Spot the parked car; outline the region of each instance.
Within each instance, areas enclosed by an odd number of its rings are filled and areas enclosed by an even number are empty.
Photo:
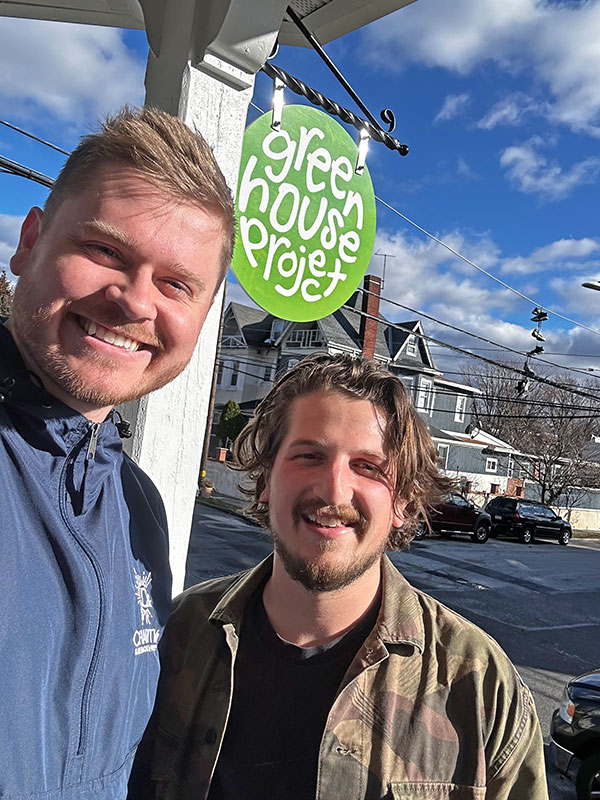
[[[551,757],[561,773],[569,776],[577,762],[573,759],[581,760],[575,775],[577,796],[578,800],[589,800],[600,797],[600,670],[595,670],[573,679],[566,685],[561,699],[560,708],[554,712],[551,725]]]
[[[572,531],[570,523],[559,516],[549,507],[541,503],[514,497],[498,496],[489,501],[485,509],[492,517],[492,529],[491,533],[493,537],[503,534],[517,536],[522,543],[529,544],[536,538],[554,538],[562,545],[567,545],[572,537]]]
[[[432,530],[447,538],[454,533],[461,533],[468,532],[472,541],[476,543],[485,543],[490,535],[491,525],[490,515],[458,493],[453,492],[446,496],[443,501],[431,509],[428,515],[428,520]],[[415,533],[415,540],[423,539],[428,533],[427,527],[424,522]]]

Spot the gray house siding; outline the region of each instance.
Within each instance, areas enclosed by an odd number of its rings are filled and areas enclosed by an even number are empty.
[[[435,392],[435,407],[432,416],[432,421],[435,426],[443,430],[453,431],[464,433],[471,420],[472,404],[472,398],[469,394],[460,392],[456,389],[450,389],[437,385]],[[457,419],[457,396],[464,398],[464,407],[462,410],[462,419]]]

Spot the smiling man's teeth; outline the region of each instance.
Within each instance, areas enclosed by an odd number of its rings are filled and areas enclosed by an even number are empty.
[[[88,335],[114,345],[134,352],[138,350],[139,346],[139,342],[130,339],[115,333],[104,328],[91,321],[80,318],[84,329]]]
[[[330,515],[324,516],[317,513],[311,513],[306,516],[310,521],[318,524],[323,527],[336,527],[341,526],[346,524],[338,518],[329,516]]]

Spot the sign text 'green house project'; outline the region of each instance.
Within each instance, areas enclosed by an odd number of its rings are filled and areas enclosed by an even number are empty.
[[[232,267],[240,283],[253,300],[274,316],[293,321],[309,321],[327,316],[342,306],[359,285],[367,268],[373,248],[376,223],[374,190],[367,168],[361,175],[354,173],[358,146],[343,127],[325,113],[307,106],[288,106],[284,108],[280,131],[270,129],[271,113],[264,114],[247,128],[244,139],[237,198],[238,234]]]

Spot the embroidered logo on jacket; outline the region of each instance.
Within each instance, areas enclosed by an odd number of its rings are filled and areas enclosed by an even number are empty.
[[[141,621],[141,628],[135,631],[133,635],[133,642],[135,650],[135,655],[139,655],[143,653],[155,651],[160,635],[160,630],[151,626],[154,618],[154,610],[150,591],[151,587],[152,579],[151,573],[143,570],[140,575],[134,567],[135,592],[140,611]]]

